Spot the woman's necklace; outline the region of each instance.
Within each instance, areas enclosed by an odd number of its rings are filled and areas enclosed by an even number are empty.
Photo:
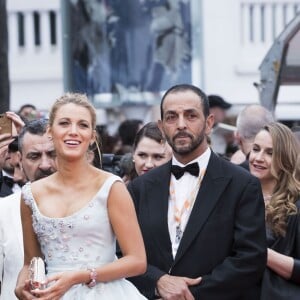
[[[272,194],[270,195],[265,195],[263,196],[265,204],[266,203],[268,203],[271,199],[273,195]]]

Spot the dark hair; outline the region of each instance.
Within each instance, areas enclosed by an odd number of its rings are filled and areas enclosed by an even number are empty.
[[[187,84],[181,84],[173,86],[166,91],[162,98],[160,106],[161,119],[163,120],[163,104],[166,97],[169,94],[178,92],[191,91],[198,95],[200,100],[201,100],[203,111],[205,118],[207,118],[209,114],[209,104],[207,96],[201,89],[193,85]]]
[[[8,151],[11,152],[17,152],[19,150],[18,143],[18,137],[17,137],[12,141],[14,142],[11,142],[8,146]]]
[[[35,106],[32,104],[26,104],[22,105],[19,109],[18,114],[22,113],[23,110],[27,108],[30,108],[36,110],[36,106]]]
[[[146,137],[156,141],[158,143],[166,142],[166,140],[163,135],[156,122],[150,122],[146,124],[137,132],[133,145],[133,150],[135,150],[143,137]]]
[[[28,121],[26,124],[22,129],[18,137],[18,147],[20,152],[22,152],[22,148],[23,144],[24,136],[27,132],[34,135],[38,135],[41,136],[45,134],[47,129],[48,121],[47,119],[34,119],[36,120]]]
[[[118,133],[123,145],[128,145],[132,146],[134,142],[135,137],[140,125],[144,124],[143,123],[142,120],[136,119],[128,119],[130,120],[126,120],[121,123],[118,129]]]

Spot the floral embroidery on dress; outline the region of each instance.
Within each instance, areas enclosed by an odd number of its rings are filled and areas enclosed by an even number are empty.
[[[63,218],[51,218],[46,216],[41,213],[33,196],[30,183],[27,183],[22,190],[24,202],[32,209],[32,223],[34,231],[38,239],[47,267],[48,275],[68,270],[94,268],[112,262],[116,259],[115,253],[116,247],[116,238],[111,226],[107,209],[107,200],[111,187],[115,181],[122,181],[118,176],[110,176],[100,188],[96,194],[83,208],[71,215]],[[130,283],[124,279],[120,279],[112,282],[104,283],[99,283],[92,289],[80,284],[73,286],[64,296],[61,300],[71,300],[75,299],[80,300],[91,300],[103,298],[108,299],[144,299]]]

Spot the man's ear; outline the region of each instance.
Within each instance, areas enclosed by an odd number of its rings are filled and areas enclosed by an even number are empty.
[[[242,139],[238,131],[235,131],[234,134],[234,138],[236,141],[238,145],[242,145]]]
[[[214,124],[214,116],[215,115],[211,114],[207,117],[206,122],[206,128],[205,132],[207,136],[208,135],[210,134]]]
[[[158,128],[163,132],[161,133],[165,132],[163,130],[163,127],[162,120],[158,120],[157,123]]]

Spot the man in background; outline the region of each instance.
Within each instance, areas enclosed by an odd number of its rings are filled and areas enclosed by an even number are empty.
[[[16,137],[18,133],[24,125],[24,123],[20,116],[13,112],[5,112],[6,116],[12,121],[12,132],[9,134],[0,132],[0,198],[7,196],[11,194],[20,190],[20,186],[13,180],[14,169],[13,167],[14,161],[19,160],[18,143]]]
[[[226,152],[228,135],[233,135],[233,131],[221,127],[226,117],[227,112],[231,107],[232,105],[224,100],[221,96],[217,95],[208,95],[209,107],[209,111],[214,117],[214,122],[212,131],[210,135],[211,145],[213,151],[223,156],[224,156]]]
[[[275,121],[273,114],[263,106],[256,104],[247,106],[240,112],[237,118],[236,127],[237,127],[235,135],[236,135],[236,140],[240,148],[231,158],[231,162],[238,164],[249,170],[248,161],[248,157],[250,152],[252,148],[253,142],[256,135],[264,126],[270,123]]]
[[[8,149],[4,157],[4,162],[2,170],[2,176],[3,180],[2,185],[0,191],[0,197],[5,197],[16,192],[20,191],[21,187],[21,181],[20,183],[15,181],[14,176],[14,166],[19,160],[20,152],[19,154],[18,147],[18,142],[16,138],[13,142],[8,145]]]
[[[0,300],[8,300],[17,299],[14,294],[14,290],[18,274],[23,265],[23,242],[21,221],[20,214],[20,207],[21,191],[0,200],[0,271],[1,291]],[[41,119],[37,119],[29,122],[22,130],[19,135],[19,150],[21,154],[21,163],[14,166],[16,172],[23,171],[28,181],[34,181],[52,174],[56,171],[55,158],[55,152],[53,143],[48,137],[46,133],[47,120]]]

